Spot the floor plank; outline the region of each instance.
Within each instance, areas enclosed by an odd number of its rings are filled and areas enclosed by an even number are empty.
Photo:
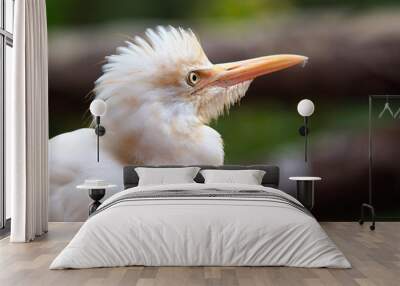
[[[332,239],[345,254],[352,264],[353,269],[315,269],[280,267],[128,267],[76,270],[62,270],[52,271],[48,270],[49,265],[58,253],[63,249],[80,227],[82,223],[49,223],[49,233],[31,243],[25,244],[10,244],[8,238],[0,239],[0,285],[5,286],[27,285],[31,286],[40,285],[82,285],[87,286],[100,285],[173,286],[189,285],[198,286],[215,286],[220,285],[239,286],[294,285],[314,286],[325,285],[383,286],[399,285],[400,271],[400,222],[378,222],[376,231],[372,232],[368,229],[368,225],[361,226],[354,222],[322,222],[322,226]]]

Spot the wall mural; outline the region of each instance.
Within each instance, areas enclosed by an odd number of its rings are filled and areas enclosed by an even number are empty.
[[[96,161],[94,156],[97,142],[93,128],[84,128],[58,135],[50,140],[50,220],[82,220],[87,217],[86,200],[87,193],[70,192],[85,179],[105,178],[122,186],[122,167],[131,164],[149,165],[188,164],[220,165],[224,164],[224,155],[223,140],[218,132],[209,126],[210,121],[217,118],[243,97],[254,78],[300,64],[305,64],[307,57],[287,54],[259,57],[246,60],[220,64],[211,64],[193,31],[169,26],[146,30],[146,38],[135,37],[132,42],[127,41],[126,46],[117,48],[117,54],[106,57],[106,62],[103,66],[103,74],[95,83],[94,94],[107,103],[107,112],[102,118],[102,124],[107,132],[101,138],[101,163]]]
[[[50,221],[71,221],[87,219],[90,200],[87,190],[79,190],[75,187],[88,179],[102,179],[118,187],[106,190],[106,197],[122,189],[122,167],[129,164],[271,164],[280,166],[280,189],[296,196],[296,184],[288,177],[306,175],[322,177],[322,181],[316,183],[315,204],[312,212],[320,220],[359,220],[360,205],[368,200],[368,126],[368,95],[373,94],[400,94],[400,80],[397,67],[400,63],[400,38],[393,31],[400,30],[400,3],[390,0],[374,1],[338,0],[328,4],[323,1],[274,0],[266,1],[208,0],[175,1],[169,0],[117,0],[113,7],[108,0],[84,1],[59,0],[47,2],[49,40],[50,192]],[[383,98],[374,102],[372,110],[373,166],[373,199],[378,218],[400,218],[400,165],[398,144],[400,137],[399,117],[386,112],[380,117],[387,100]],[[311,99],[316,108],[309,121],[308,160],[304,156],[304,138],[298,134],[303,121],[296,108],[301,99]],[[95,98],[106,101],[107,111],[100,121],[107,131],[100,139],[100,161],[97,162],[97,138],[93,128],[95,121],[88,108]],[[388,103],[394,115],[400,107],[400,101],[389,98]],[[310,57],[310,63],[302,69],[305,58],[294,54]]]

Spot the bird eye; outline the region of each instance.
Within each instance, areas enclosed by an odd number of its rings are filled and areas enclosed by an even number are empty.
[[[187,83],[191,86],[195,86],[193,85],[197,84],[200,79],[199,75],[195,72],[190,72],[187,77]]]

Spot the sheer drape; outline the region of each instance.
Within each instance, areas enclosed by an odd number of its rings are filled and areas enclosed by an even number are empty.
[[[47,58],[47,28],[45,0],[20,0],[15,2],[14,64],[13,79],[13,91],[10,97],[6,99],[7,108],[6,115],[6,186],[11,189],[11,233],[10,242],[24,242],[32,240],[47,231],[48,221],[48,101]]]

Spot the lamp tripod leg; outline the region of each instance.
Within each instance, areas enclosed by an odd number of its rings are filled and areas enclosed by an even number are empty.
[[[361,217],[359,221],[360,226],[361,225],[363,224],[365,220],[364,213],[364,208],[369,209],[370,211],[371,216],[371,220],[372,224],[370,226],[370,230],[375,230],[375,211],[374,207],[370,204],[364,203],[361,206]]]

